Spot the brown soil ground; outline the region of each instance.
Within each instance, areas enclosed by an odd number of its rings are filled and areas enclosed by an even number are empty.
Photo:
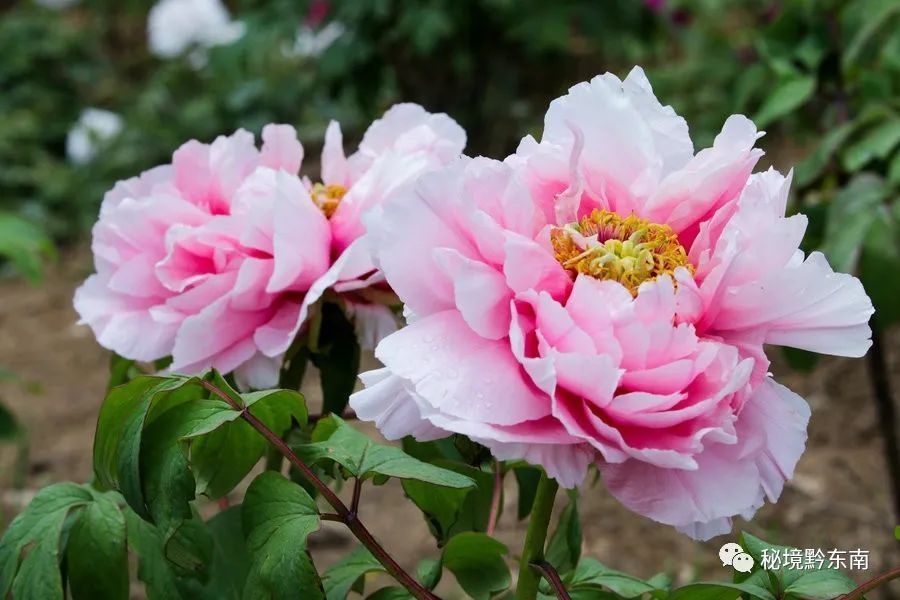
[[[91,268],[84,250],[65,257],[48,274],[45,284],[38,288],[17,280],[0,281],[0,366],[18,375],[19,381],[0,381],[0,396],[30,431],[25,469],[15,469],[15,447],[0,447],[0,512],[9,518],[42,486],[61,480],[86,481],[90,476],[91,447],[96,418],[106,384],[108,353],[97,346],[87,328],[78,326],[70,301],[75,287]],[[807,398],[813,408],[809,447],[778,505],[764,507],[753,522],[736,525],[765,539],[805,548],[869,550],[869,570],[848,572],[858,582],[900,564],[900,544],[893,539],[894,519],[890,510],[889,491],[874,409],[863,361],[828,359],[811,375],[797,374],[778,364],[773,369],[780,380]],[[716,559],[721,540],[699,545],[671,529],[628,512],[598,486],[581,494],[585,552],[610,566],[645,577],[666,570],[680,583],[701,579],[725,580],[731,575]],[[420,558],[437,553],[423,521],[397,485],[365,489],[362,516],[378,538],[407,567],[412,568]],[[331,562],[354,546],[354,542],[339,526],[329,527],[316,538],[313,553],[323,565]],[[515,521],[515,487],[509,480],[503,515],[496,534],[517,554],[523,535],[523,524]],[[895,388],[899,390],[900,335],[890,338],[890,362]],[[451,599],[454,595],[446,581],[439,589]],[[317,381],[309,381],[309,398],[315,398]]]

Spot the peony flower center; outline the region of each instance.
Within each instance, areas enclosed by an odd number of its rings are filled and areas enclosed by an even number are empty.
[[[552,228],[550,236],[555,256],[562,266],[574,276],[581,273],[597,278],[617,281],[626,287],[635,296],[641,283],[655,279],[661,275],[673,273],[677,267],[686,267],[692,274],[694,269],[676,235],[668,225],[651,223],[634,215],[623,218],[614,212],[595,209],[591,214],[574,223]]]
[[[347,191],[344,186],[331,184],[315,183],[310,191],[310,196],[319,208],[320,208],[327,218],[331,218]]]

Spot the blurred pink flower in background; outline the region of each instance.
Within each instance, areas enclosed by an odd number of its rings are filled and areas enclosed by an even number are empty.
[[[313,28],[316,28],[324,22],[330,11],[330,2],[327,0],[313,0],[310,4],[307,14],[304,20],[306,25]]]
[[[847,356],[862,356],[869,346],[872,305],[856,278],[833,272],[820,252],[805,255],[798,247],[807,224],[804,215],[784,216],[790,179],[772,170],[750,175],[762,152],[753,147],[761,133],[743,116],[729,117],[713,146],[695,154],[685,121],[657,101],[643,72],[637,67],[623,82],[609,73],[577,86],[550,104],[541,143],[528,136],[505,162],[471,158],[421,177],[415,189],[370,214],[369,235],[379,268],[405,305],[410,325],[381,341],[375,353],[386,367],[360,376],[367,387],[349,401],[361,418],[374,421],[386,437],[432,439],[459,432],[485,445],[500,459],[524,459],[542,466],[565,487],[581,484],[591,463],[597,464],[610,491],[630,509],[703,539],[729,531],[733,516],[750,517],[767,499],[775,502],[805,448],[808,405],[769,375],[764,343]]]
[[[91,327],[101,345],[133,360],[150,361],[172,355],[171,371],[195,373],[209,367],[235,373],[242,386],[258,388],[276,386],[282,357],[304,324],[311,304],[333,285],[363,331],[372,338],[395,328],[390,308],[370,302],[390,297],[364,249],[358,217],[419,172],[455,158],[465,145],[462,130],[445,115],[431,115],[416,105],[398,105],[370,127],[357,153],[345,159],[336,123],[329,126],[323,157],[323,184],[298,177],[304,151],[292,126],[266,125],[261,150],[256,149],[252,134],[242,130],[208,144],[190,140],[174,153],[172,163],[117,184],[104,198],[99,221],[92,230],[96,272],[75,293],[75,307],[84,323]],[[366,295],[366,287],[381,285],[378,294]]]

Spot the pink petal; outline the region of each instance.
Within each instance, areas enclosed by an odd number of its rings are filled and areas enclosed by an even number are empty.
[[[304,150],[297,137],[296,129],[289,125],[268,124],[264,127],[262,133],[263,143],[260,156],[261,165],[277,170],[283,170],[294,175],[299,171],[304,155]]]
[[[392,152],[378,157],[369,170],[354,182],[342,199],[330,220],[334,237],[334,250],[339,253],[366,232],[362,220],[365,213],[389,199],[404,193],[405,188],[413,184],[417,176],[422,173],[440,166],[424,154],[408,155]]]
[[[630,509],[662,523],[673,525],[702,540],[729,531],[731,518],[738,515],[749,516],[762,505],[765,496],[774,501],[779,495],[785,480],[790,478],[805,445],[809,408],[801,398],[771,380],[767,380],[756,392],[741,414],[737,425],[738,441],[736,445],[713,444],[697,457],[697,468],[693,470],[662,469],[641,461],[631,460],[617,464],[603,463],[600,467],[605,485],[615,497]]]
[[[421,318],[382,341],[376,350],[376,357],[396,374],[411,382],[417,395],[434,408],[447,415],[470,421],[504,425],[510,425],[539,418],[549,414],[549,400],[526,381],[506,341],[485,340],[471,330],[458,311],[450,310]],[[505,404],[504,398],[517,398],[514,405]],[[495,409],[502,401],[503,410]]]
[[[236,382],[241,390],[255,390],[270,389],[278,386],[279,376],[282,363],[281,357],[271,358],[257,352],[254,356],[236,368],[234,372]]]
[[[237,344],[246,345],[247,341],[251,342],[251,347],[245,361],[256,352],[252,340],[254,331],[269,319],[269,311],[241,311],[230,308],[230,296],[224,296],[206,307],[198,313],[185,318],[178,330],[172,354],[173,358],[171,370],[182,372],[189,365],[219,366],[223,363],[215,361],[217,355],[226,353]],[[239,361],[223,371],[228,372],[244,361]],[[242,351],[241,356],[247,353]]]
[[[369,239],[377,262],[391,287],[411,310],[420,316],[453,308],[453,286],[448,276],[436,265],[433,252],[434,248],[450,248],[471,259],[480,254],[463,232],[454,227],[453,206],[445,200],[445,193],[458,185],[457,168],[421,176],[415,191],[400,195],[369,215],[368,222]]]
[[[299,301],[287,300],[282,302],[272,317],[266,322],[255,329],[252,336],[254,343],[265,356],[273,357],[283,355],[288,349],[304,323],[307,315],[307,311],[304,305]]]
[[[748,118],[734,114],[726,122],[711,148],[700,151],[684,168],[669,175],[661,182],[659,188],[647,202],[639,214],[654,222],[667,224],[678,233],[687,231],[682,237],[684,245],[688,245],[695,235],[700,222],[709,218],[722,206],[737,199],[762,151],[752,148],[758,135],[754,124]]]
[[[152,300],[136,297],[110,293],[107,279],[100,275],[92,275],[76,290],[74,304],[82,322],[90,326],[100,345],[121,355],[135,360],[150,361],[165,357],[171,353],[177,326],[160,323],[153,319],[149,311]]]
[[[331,121],[326,130],[321,160],[322,181],[328,185],[337,185],[348,187],[350,184],[348,163],[344,153],[342,135],[339,123]]]
[[[504,247],[506,256],[503,266],[503,271],[510,289],[516,292],[524,292],[530,290],[536,290],[545,291],[555,298],[560,299],[564,298],[571,286],[571,280],[566,272],[548,249],[525,237],[508,233]]]
[[[274,200],[272,219],[274,270],[266,288],[266,292],[279,292],[287,289],[304,290],[325,273],[330,265],[330,248],[331,244],[330,229],[326,218],[312,201],[299,178],[279,170],[275,175],[273,192]]]
[[[628,214],[638,209],[663,173],[663,160],[656,146],[655,134],[639,108],[632,102],[621,81],[613,76],[598,76],[591,80],[571,87],[568,94],[552,101],[546,114],[542,143],[558,144],[568,154],[574,142],[573,128],[577,128],[584,136],[584,146],[581,156],[581,168],[587,188],[603,200],[604,205],[623,214]]]
[[[466,142],[465,132],[453,119],[442,113],[432,114],[417,104],[403,103],[392,106],[381,119],[374,121],[367,130],[360,145],[359,150],[351,159],[355,176],[369,168],[376,157],[390,150],[396,150],[404,154],[425,153],[432,155],[441,163],[447,163],[461,154]]]
[[[388,369],[384,368],[362,373],[358,376],[366,388],[355,393],[350,397],[349,404],[361,420],[374,422],[384,437],[389,440],[397,440],[409,435],[420,441],[427,441],[447,437],[450,433],[436,427],[421,416],[417,404],[403,379],[391,374]]]
[[[871,344],[871,330],[868,323],[874,309],[859,280],[853,276],[833,272],[822,253],[814,252],[802,263],[778,271],[763,280],[733,289],[723,298],[722,307],[711,329],[727,336],[737,332],[743,335],[757,331],[765,343],[795,347],[821,353],[855,357],[863,356]]]
[[[502,274],[484,263],[468,259],[455,250],[447,248],[434,249],[435,260],[452,281],[455,303],[462,316],[475,333],[485,338],[494,340],[504,338],[508,335],[510,323],[510,312],[509,305],[512,295]]]

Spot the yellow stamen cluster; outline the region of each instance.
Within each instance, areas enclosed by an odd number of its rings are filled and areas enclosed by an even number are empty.
[[[652,280],[664,274],[671,274],[677,268],[683,266],[693,273],[694,269],[676,235],[668,225],[653,224],[634,215],[623,218],[614,212],[595,209],[590,215],[563,227],[555,227],[551,232],[551,242],[557,259],[573,276],[582,273],[597,278],[617,281],[623,285],[635,296],[641,283]]]
[[[320,208],[327,218],[331,218],[347,191],[346,187],[339,185],[326,185],[322,183],[315,183],[310,191],[310,196],[319,208]]]

